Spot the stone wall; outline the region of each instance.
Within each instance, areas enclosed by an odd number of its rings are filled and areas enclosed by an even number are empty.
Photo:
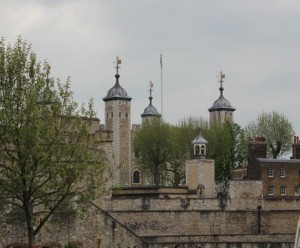
[[[65,213],[58,213],[53,216],[51,220],[42,230],[36,238],[36,243],[38,244],[50,241],[56,241],[65,246],[70,241],[78,240],[83,242],[85,248],[98,248],[133,247],[134,245],[138,245],[142,248],[147,247],[147,244],[140,238],[131,231],[125,227],[119,222],[115,220],[108,214],[93,205],[89,205],[85,213],[82,213],[76,217]],[[19,223],[5,224],[7,221],[0,223],[0,248],[4,247],[11,242],[21,242],[28,243],[26,233],[26,228],[20,221]]]

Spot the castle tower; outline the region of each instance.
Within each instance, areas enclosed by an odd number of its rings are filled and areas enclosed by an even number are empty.
[[[149,90],[150,94],[149,99],[150,103],[149,104],[144,110],[144,111],[141,115],[142,119],[142,123],[149,121],[150,121],[155,118],[160,118],[161,116],[161,115],[157,110],[152,104],[152,98],[153,100],[152,93],[153,84],[150,80]]]
[[[233,108],[228,100],[224,97],[223,92],[224,88],[223,87],[223,80],[225,77],[225,73],[224,75],[221,71],[220,74],[220,86],[219,91],[220,89],[220,95],[218,99],[214,102],[212,107],[208,109],[210,113],[210,123],[223,123],[227,120],[232,122],[233,120],[233,113],[235,110],[235,108]]]
[[[206,159],[206,146],[207,142],[202,135],[200,130],[198,135],[192,142],[194,146],[194,158],[186,161],[186,184],[189,190],[197,190],[198,198],[213,198],[215,195],[215,191],[214,160]]]
[[[125,185],[130,182],[131,160],[131,129],[130,131],[131,123],[131,100],[132,98],[128,96],[126,90],[120,85],[119,80],[120,76],[118,72],[121,61],[117,56],[116,65],[116,76],[115,74],[116,81],[115,85],[108,91],[107,96],[103,98],[105,105],[105,120],[106,128],[113,131],[113,160],[114,158],[113,169],[115,174],[115,178],[113,184]]]

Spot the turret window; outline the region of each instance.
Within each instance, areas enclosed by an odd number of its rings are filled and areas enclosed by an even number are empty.
[[[196,145],[195,148],[195,155],[199,155],[200,151],[200,149],[198,145]]]
[[[205,146],[203,145],[201,145],[201,152],[200,150],[201,155],[205,155]]]

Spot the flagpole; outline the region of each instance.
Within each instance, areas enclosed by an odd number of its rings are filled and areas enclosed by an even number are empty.
[[[163,120],[163,78],[162,63],[162,53],[160,56],[160,60],[161,74],[161,116]]]

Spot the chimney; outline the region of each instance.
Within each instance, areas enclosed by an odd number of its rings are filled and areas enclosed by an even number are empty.
[[[247,166],[248,172],[248,178],[252,180],[260,180],[261,178],[261,169],[260,162],[256,159],[259,158],[266,158],[267,156],[267,144],[265,141],[265,137],[256,137],[256,138],[249,140],[248,147],[248,168]]]
[[[300,141],[298,136],[294,136],[294,143],[292,145],[292,155],[291,159],[300,159]]]

